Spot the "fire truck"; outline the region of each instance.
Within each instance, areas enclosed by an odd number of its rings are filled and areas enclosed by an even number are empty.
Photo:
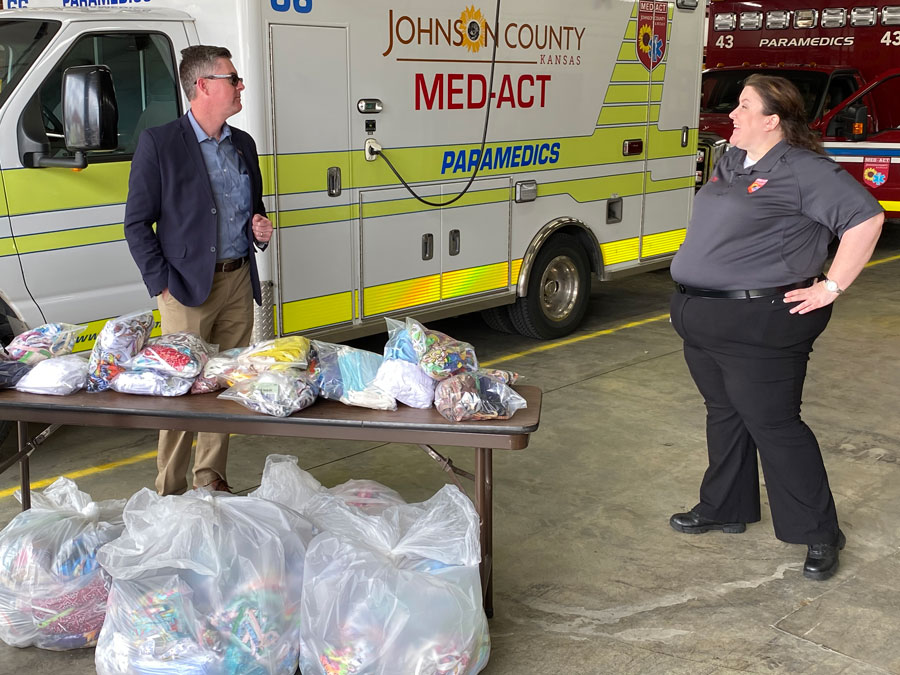
[[[893,68],[900,56],[900,5],[855,5],[846,0],[784,0],[766,4],[741,0],[713,0],[709,6],[706,67],[703,73],[699,128],[706,145],[722,144],[730,136],[732,126],[727,114],[735,108],[743,80],[752,73],[780,75],[794,82],[803,97],[810,126],[821,134],[826,151],[878,199],[889,217],[900,218],[900,165],[900,135],[900,68]]]

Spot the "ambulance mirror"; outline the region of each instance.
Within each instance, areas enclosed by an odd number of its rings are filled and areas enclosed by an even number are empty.
[[[838,137],[853,141],[862,141],[867,139],[868,109],[866,105],[860,104],[849,105],[836,113],[829,123],[827,132],[828,136]]]
[[[66,148],[72,151],[113,150],[118,147],[118,109],[110,70],[105,65],[88,65],[68,68],[64,73],[63,92],[63,122]]]

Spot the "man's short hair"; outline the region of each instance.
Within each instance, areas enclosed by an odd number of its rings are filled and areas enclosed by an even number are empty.
[[[181,50],[182,59],[179,68],[179,76],[183,90],[189,101],[196,97],[196,81],[202,77],[213,74],[218,59],[232,59],[231,53],[227,48],[207,45],[194,45]]]

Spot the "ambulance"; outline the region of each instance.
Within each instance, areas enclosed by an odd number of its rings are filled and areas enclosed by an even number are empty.
[[[743,78],[755,72],[784,76],[796,84],[805,101],[807,117],[812,128],[821,134],[826,151],[877,198],[889,217],[900,218],[900,165],[900,134],[900,69],[896,68],[900,54],[900,4],[880,4],[843,0],[781,0],[763,3],[740,0],[714,0],[709,4],[706,62],[702,85],[700,127],[703,138],[710,134],[727,140],[731,132],[731,121],[726,115],[735,107]]]
[[[0,19],[0,321],[5,337],[48,321],[85,324],[79,349],[88,349],[106,319],[152,305],[122,234],[131,156],[141,130],[173,120],[188,109],[176,75],[181,49],[197,43],[227,46],[246,87],[242,111],[228,121],[252,134],[259,148],[267,210],[276,227],[273,243],[259,258],[265,300],[256,317],[257,337],[302,333],[338,341],[384,330],[384,316],[413,316],[425,321],[482,310],[491,326],[547,340],[574,331],[587,309],[591,277],[605,279],[666,266],[685,236],[695,184],[703,13],[696,0],[568,0],[564,3],[412,0],[6,0]]]

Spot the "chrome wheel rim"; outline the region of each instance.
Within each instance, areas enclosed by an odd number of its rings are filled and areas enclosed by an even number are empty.
[[[555,321],[561,321],[570,316],[577,302],[579,293],[579,276],[578,271],[572,259],[566,256],[560,255],[551,260],[544,270],[541,280],[541,304],[544,315],[549,319]]]

